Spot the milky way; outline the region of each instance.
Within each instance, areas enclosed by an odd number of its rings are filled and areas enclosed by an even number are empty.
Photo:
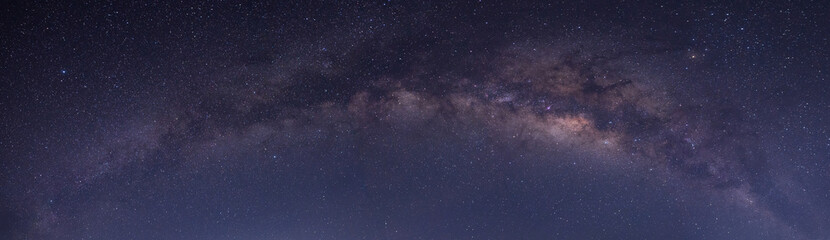
[[[824,239],[830,236],[830,150],[828,80],[828,5],[754,3],[750,6],[714,4],[638,3],[492,3],[488,2],[386,3],[294,3],[272,4],[230,3],[12,3],[2,14],[2,171],[0,222],[2,239],[544,239]]]

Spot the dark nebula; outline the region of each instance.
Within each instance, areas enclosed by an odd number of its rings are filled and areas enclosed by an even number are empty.
[[[0,66],[2,81],[0,88],[0,239],[829,239],[830,233],[830,5],[826,2],[635,2],[389,1],[275,2],[69,1],[10,1],[0,8]]]

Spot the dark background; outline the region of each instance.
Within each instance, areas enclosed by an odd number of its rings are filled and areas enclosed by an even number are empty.
[[[0,181],[0,238],[5,239],[712,239],[825,239],[830,237],[830,129],[829,65],[830,7],[827,1],[755,1],[744,3],[685,1],[651,2],[632,1],[618,2],[587,1],[547,2],[466,1],[290,2],[258,3],[235,1],[178,2],[170,1],[10,1],[0,7]]]

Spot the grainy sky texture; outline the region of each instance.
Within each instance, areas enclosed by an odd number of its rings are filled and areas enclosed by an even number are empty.
[[[829,239],[830,231],[830,3],[823,1],[748,1],[744,3],[687,1],[646,2],[412,1],[251,2],[233,1],[10,1],[0,11],[0,239]]]

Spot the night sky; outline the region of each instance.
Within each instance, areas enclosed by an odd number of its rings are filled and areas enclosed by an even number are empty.
[[[0,12],[0,239],[830,239],[830,14],[830,1],[623,2],[397,1],[332,2],[151,1],[4,1]]]

